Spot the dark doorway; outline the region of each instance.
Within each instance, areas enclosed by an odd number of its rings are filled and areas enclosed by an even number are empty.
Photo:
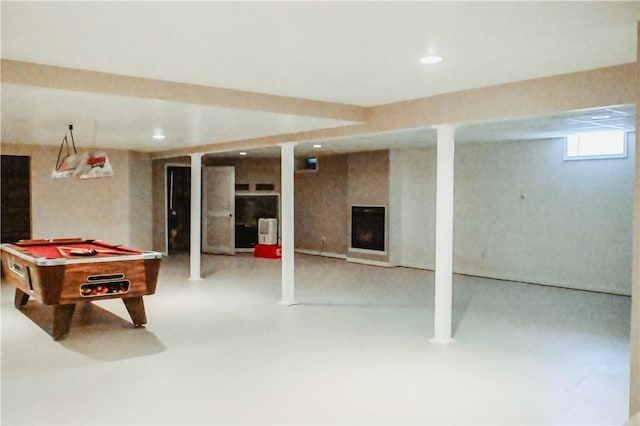
[[[190,248],[190,209],[191,203],[190,199],[191,193],[191,171],[190,167],[175,166],[168,166],[166,175],[167,177],[167,217],[168,253],[188,252]]]
[[[26,156],[2,155],[0,167],[1,167],[1,198],[0,202],[1,206],[1,243],[15,242],[21,239],[31,239],[31,233],[30,172],[30,157]]]
[[[258,240],[258,220],[261,218],[278,218],[279,195],[266,195],[244,194],[235,196],[235,244],[236,248],[253,248]]]

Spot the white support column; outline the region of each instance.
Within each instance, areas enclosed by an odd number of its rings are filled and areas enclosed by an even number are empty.
[[[294,239],[294,156],[296,143],[285,143],[281,145],[281,234],[282,256],[281,262],[282,272],[282,300],[279,302],[284,305],[296,305],[295,296]]]
[[[190,275],[189,280],[194,281],[202,280],[201,275],[201,205],[202,183],[202,153],[190,154],[191,160],[191,194],[190,207],[191,211],[190,226]]]
[[[436,344],[447,344],[452,342],[452,309],[453,293],[452,289],[453,273],[453,243],[454,191],[454,136],[455,130],[452,125],[437,126],[436,209],[436,243],[435,266],[435,295],[434,318],[434,337],[429,341]]]

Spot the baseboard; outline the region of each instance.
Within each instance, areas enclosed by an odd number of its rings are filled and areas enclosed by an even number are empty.
[[[624,296],[630,296],[630,294],[615,289],[592,286],[579,287],[568,283],[556,283],[527,281],[520,278],[488,273],[479,274],[471,271],[455,270],[452,272],[459,275],[504,281],[508,281],[529,284],[569,289],[586,291]],[[389,262],[372,260],[350,257],[344,254],[304,249],[295,249],[296,253],[332,258],[346,260],[347,262],[382,267],[405,267],[415,269],[434,271],[434,269],[424,265],[414,264],[409,263],[393,264]],[[253,249],[236,249],[236,252],[253,252]]]
[[[434,270],[436,269],[434,267],[430,267],[423,264],[414,263],[416,264],[404,262],[403,264],[402,262],[396,266],[404,267],[414,269],[435,271]]]
[[[349,257],[343,254],[334,253],[328,252],[323,252],[314,250],[302,249],[296,249],[295,251],[298,253],[318,256],[334,258],[344,260],[351,263],[355,263],[381,267],[393,267],[399,265],[393,265],[388,262],[379,261],[364,259]]]
[[[347,257],[346,260],[347,262],[354,263],[363,264],[372,266],[385,267],[394,267],[397,265],[392,265],[391,263],[382,261],[378,261],[366,259]]]
[[[318,256],[333,258],[334,258],[345,260],[347,255],[336,253],[319,251],[315,250],[301,249],[296,249],[295,252],[303,254]]]
[[[614,289],[595,286],[579,286],[568,283],[549,282],[528,280],[521,277],[511,276],[500,274],[495,274],[483,272],[482,274],[475,272],[466,270],[454,269],[453,273],[458,275],[503,281],[507,281],[528,284],[567,289],[585,291],[623,296],[630,296],[630,293]],[[430,267],[423,265],[407,263],[403,263],[399,266],[422,270],[435,271],[435,268]]]
[[[592,292],[623,296],[630,296],[630,293],[626,293],[622,291],[614,289],[595,286],[579,286],[568,283],[559,283],[539,281],[534,281],[510,276],[506,275],[486,273],[480,274],[469,271],[453,270],[454,274],[504,281],[508,281],[543,286],[559,288]]]

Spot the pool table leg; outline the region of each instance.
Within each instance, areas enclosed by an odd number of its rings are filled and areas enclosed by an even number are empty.
[[[147,323],[145,310],[143,301],[142,296],[137,297],[133,297],[121,298],[126,307],[128,311],[133,322],[134,326],[139,327]]]
[[[15,307],[19,309],[19,308],[23,307],[27,303],[29,299],[29,295],[18,288],[16,288],[15,293],[14,303]]]
[[[71,321],[75,308],[75,304],[67,304],[63,305],[54,305],[53,332],[53,336],[54,340],[59,340],[68,333],[70,327]]]

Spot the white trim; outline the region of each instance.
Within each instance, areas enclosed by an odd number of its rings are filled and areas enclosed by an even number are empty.
[[[520,277],[506,275],[486,273],[487,272],[480,273],[466,270],[454,269],[453,274],[484,279],[489,279],[503,281],[533,285],[537,285],[573,290],[588,291],[623,296],[630,296],[630,293],[627,293],[614,289],[597,286],[578,287],[570,283],[539,281],[535,281]],[[397,266],[408,268],[434,272],[435,270],[434,266],[421,265],[410,263],[403,263]]]
[[[626,293],[615,289],[598,286],[587,286],[581,287],[573,285],[571,283],[535,281],[529,280],[525,278],[505,275],[486,273],[475,273],[470,271],[454,270],[453,274],[487,279],[491,279],[525,284],[559,288],[571,290],[588,291],[615,295],[624,296],[630,296],[630,293]]]
[[[361,204],[357,203],[355,204],[351,204],[351,207],[384,207],[386,210],[387,206],[386,205],[374,204]]]
[[[431,266],[425,264],[421,264],[409,262],[401,262],[397,265],[401,267],[406,267],[408,268],[424,270],[435,271],[435,265],[431,264]]]
[[[395,267],[388,262],[364,259],[358,258],[348,257],[347,256],[346,261],[350,263],[355,263],[373,266],[384,267]]]
[[[236,190],[235,193],[236,196],[271,196],[276,195],[280,196],[280,192],[274,191],[257,191],[240,190]]]
[[[351,204],[349,211],[349,227],[348,231],[349,241],[349,246],[348,250],[358,253],[370,254],[379,255],[387,255],[389,242],[388,240],[389,236],[389,230],[388,221],[389,223],[388,212],[389,208],[387,205],[365,204]],[[384,209],[384,251],[357,248],[353,247],[352,235],[353,233],[352,229],[353,227],[353,207],[365,207],[363,208],[372,207],[378,208],[380,207]]]
[[[294,250],[298,253],[302,254],[318,256],[325,257],[340,259],[345,260],[347,259],[347,256],[343,254],[313,250],[301,249]]]
[[[355,253],[366,254],[384,256],[388,254],[386,250],[385,251],[381,251],[369,249],[363,249],[359,248],[349,247],[348,251],[351,252]],[[386,242],[385,245],[386,247]]]

